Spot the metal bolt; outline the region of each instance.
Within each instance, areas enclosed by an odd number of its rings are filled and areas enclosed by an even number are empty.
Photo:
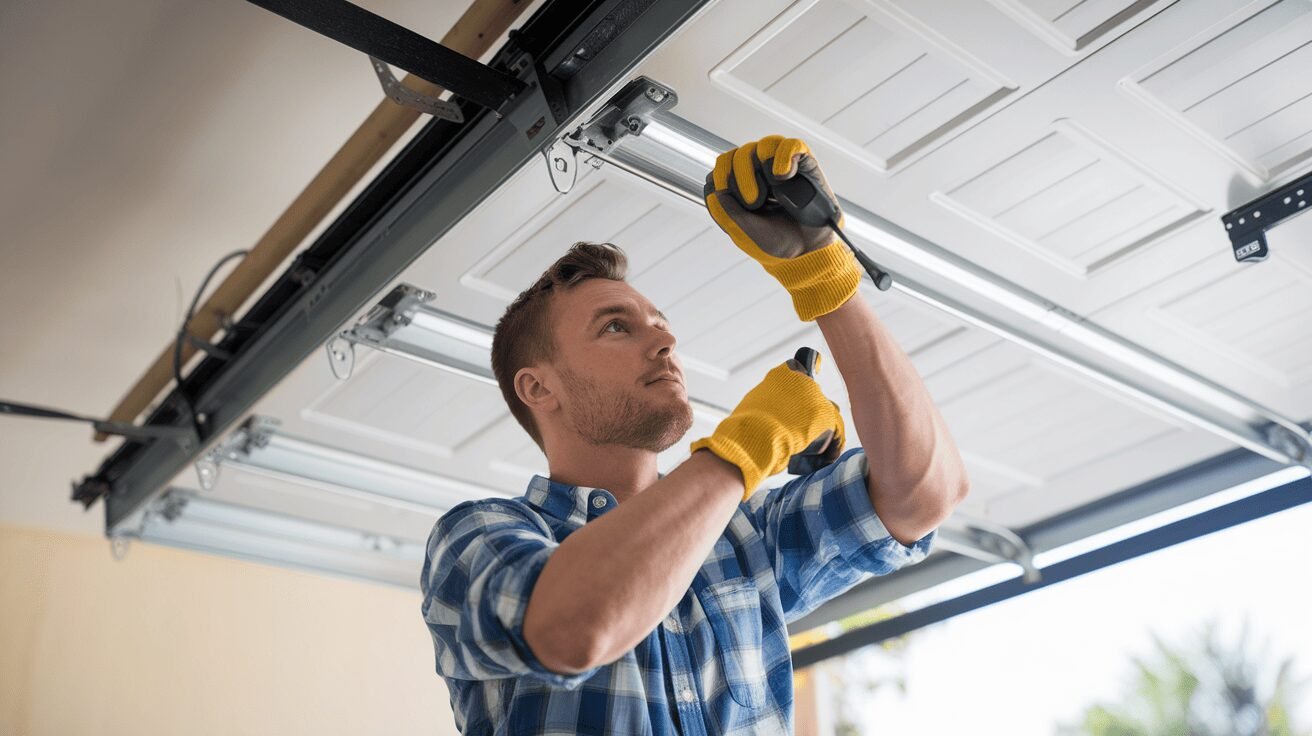
[[[563,158],[557,158],[554,159],[555,168],[559,171],[563,172],[567,170],[568,166],[567,161]]]
[[[629,131],[636,134],[641,130],[642,124],[638,118],[634,117],[630,117],[626,122],[626,126]]]
[[[666,97],[666,93],[665,91],[655,87],[649,87],[646,91],[646,97],[653,102],[658,103],[662,102]]]

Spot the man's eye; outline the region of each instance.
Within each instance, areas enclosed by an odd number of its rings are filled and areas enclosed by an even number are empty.
[[[603,327],[603,332],[612,325],[619,325],[623,326],[622,322],[618,320],[613,320]]]

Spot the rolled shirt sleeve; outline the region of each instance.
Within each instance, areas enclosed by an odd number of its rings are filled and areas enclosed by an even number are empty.
[[[762,535],[773,563],[786,621],[792,622],[846,591],[868,575],[883,575],[925,559],[937,531],[932,531],[908,547],[891,536],[873,508],[867,490],[868,463],[863,448],[857,447],[845,451],[837,461],[811,474],[801,476],[780,487],[753,495],[745,504],[748,515]]]
[[[524,638],[523,625],[529,598],[544,565],[558,545],[543,524],[513,502],[489,499],[463,503],[451,509],[436,523],[429,538],[420,583],[423,596],[422,613],[433,640],[437,672],[444,677],[467,680],[485,680],[526,676],[572,690],[596,672],[596,668],[570,676],[549,670],[535,656]]]

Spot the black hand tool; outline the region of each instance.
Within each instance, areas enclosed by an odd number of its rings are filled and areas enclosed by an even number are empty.
[[[829,226],[852,251],[879,290],[886,291],[892,286],[892,277],[855,246],[838,225],[838,210],[836,202],[825,193],[816,179],[806,173],[800,171],[789,179],[776,180],[768,174],[764,177],[767,189],[766,209],[777,208],[786,212],[801,225],[813,227]],[[760,162],[764,172],[771,172],[773,159]]]

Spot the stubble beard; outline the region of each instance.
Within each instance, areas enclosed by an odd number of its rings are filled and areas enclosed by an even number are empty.
[[[572,399],[572,408],[567,414],[567,420],[578,435],[592,445],[616,445],[655,452],[661,452],[670,447],[687,433],[693,422],[691,407],[688,402],[663,402],[658,405],[642,402],[630,393],[605,392],[598,390],[594,384],[566,369],[560,369],[561,378]]]

